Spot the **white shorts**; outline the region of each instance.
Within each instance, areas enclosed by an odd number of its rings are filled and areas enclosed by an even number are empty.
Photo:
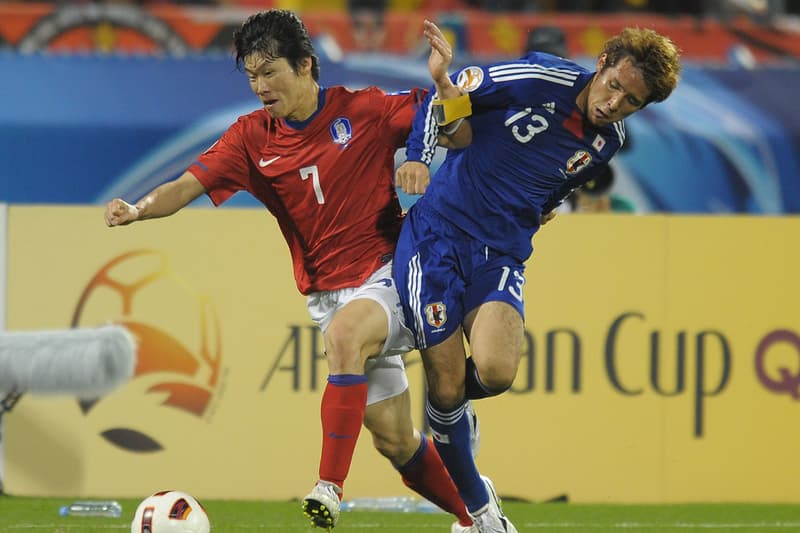
[[[310,293],[307,298],[307,307],[312,319],[324,333],[331,322],[336,312],[352,300],[366,298],[377,302],[386,312],[388,323],[388,329],[386,341],[380,354],[367,360],[365,370],[368,386],[367,406],[401,394],[409,387],[401,355],[414,349],[413,335],[406,326],[401,306],[391,273],[391,261],[376,271],[360,287]]]

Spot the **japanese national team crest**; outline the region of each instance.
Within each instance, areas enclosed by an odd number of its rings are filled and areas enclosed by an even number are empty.
[[[435,328],[440,328],[447,321],[446,307],[441,301],[436,303],[428,304],[425,308],[425,314],[428,324]]]
[[[572,175],[576,174],[588,166],[592,160],[592,156],[584,150],[579,150],[567,161],[566,168],[566,173]]]
[[[334,143],[346,146],[352,137],[352,127],[348,118],[340,117],[331,123],[330,130]]]

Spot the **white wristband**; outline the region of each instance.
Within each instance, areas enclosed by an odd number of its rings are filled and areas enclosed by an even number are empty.
[[[464,120],[464,118],[460,118],[455,121],[445,126],[441,127],[441,131],[446,135],[451,135],[456,132],[456,131],[460,126]]]

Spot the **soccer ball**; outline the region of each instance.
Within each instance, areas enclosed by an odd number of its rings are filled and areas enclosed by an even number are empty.
[[[189,494],[178,491],[162,491],[154,494],[143,500],[139,505],[135,513],[131,526],[131,533],[210,533],[210,523],[206,511],[198,501]]]

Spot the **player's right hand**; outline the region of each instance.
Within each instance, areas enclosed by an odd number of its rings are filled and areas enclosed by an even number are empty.
[[[139,218],[139,209],[134,205],[129,204],[120,198],[116,198],[107,203],[104,218],[108,227],[130,224]]]
[[[428,166],[423,163],[416,161],[406,161],[397,168],[396,175],[396,186],[408,194],[423,194],[430,182],[430,170]]]

